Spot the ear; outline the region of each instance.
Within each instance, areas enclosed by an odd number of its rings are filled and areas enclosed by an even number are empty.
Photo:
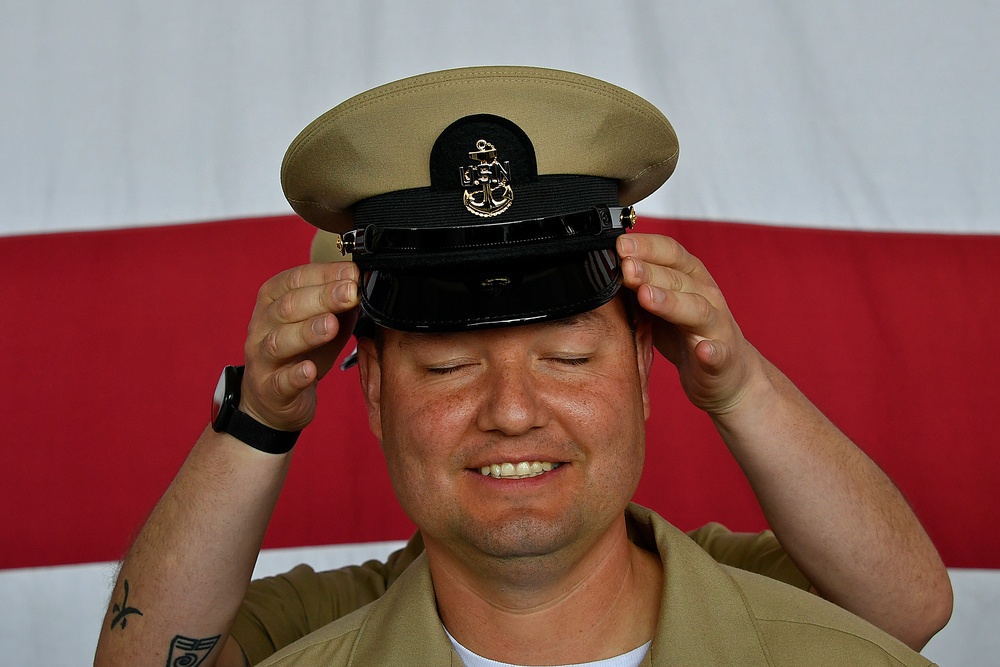
[[[368,338],[363,338],[358,341],[358,356],[357,365],[359,372],[361,387],[367,408],[370,428],[381,444],[382,439],[381,416],[381,378],[380,357],[374,341]]]
[[[653,341],[653,324],[650,318],[645,316],[639,316],[636,324],[635,343],[637,359],[637,368],[639,375],[645,419],[649,419],[651,412],[649,390],[649,380],[655,354],[655,347]]]

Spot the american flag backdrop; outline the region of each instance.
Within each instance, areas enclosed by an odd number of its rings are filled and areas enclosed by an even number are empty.
[[[578,71],[629,88],[655,103],[675,125],[682,149],[676,173],[658,193],[638,205],[638,230],[670,233],[706,262],[748,337],[890,474],[911,503],[949,565],[956,591],[956,615],[923,653],[944,665],[992,665],[1000,651],[1000,535],[994,524],[1000,504],[1000,382],[1000,2],[721,2],[564,0],[478,4],[395,0],[156,2],[39,0],[0,3],[0,470],[0,664],[77,665],[90,663],[114,574],[114,566],[206,424],[215,382],[223,365],[239,361],[257,286],[276,272],[306,261],[313,229],[293,215],[280,192],[277,172],[286,146],[309,121],[352,94],[394,79],[441,68],[488,64],[536,65]],[[322,568],[383,553],[413,529],[393,499],[381,454],[369,431],[354,371],[335,372],[320,387],[320,415],[301,439],[258,566],[261,574],[306,561]],[[666,360],[656,360],[646,472],[637,498],[686,530],[715,519],[738,531],[766,526],[751,492],[706,417],[688,405]]]

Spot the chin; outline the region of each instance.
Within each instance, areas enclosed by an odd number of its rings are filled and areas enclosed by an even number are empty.
[[[516,516],[498,520],[466,522],[461,528],[464,540],[477,551],[486,556],[502,559],[530,559],[548,556],[560,552],[576,542],[585,530],[585,524],[576,512],[565,512],[555,518],[518,512]]]

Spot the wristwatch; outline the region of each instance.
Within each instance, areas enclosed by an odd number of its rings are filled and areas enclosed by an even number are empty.
[[[270,454],[284,454],[292,449],[301,431],[284,431],[271,428],[239,410],[242,382],[245,366],[226,366],[221,375],[213,397],[212,426],[216,432],[225,432],[256,449]]]

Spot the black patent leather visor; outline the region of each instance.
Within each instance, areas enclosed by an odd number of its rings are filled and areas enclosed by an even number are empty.
[[[352,253],[354,262],[364,269],[407,269],[417,266],[487,262],[530,256],[588,251],[615,244],[613,239],[634,225],[635,211],[631,206],[623,207],[595,206],[578,212],[547,217],[503,222],[480,222],[473,224],[446,226],[380,226],[371,224],[346,232],[337,244],[343,253]]]
[[[374,269],[363,272],[361,305],[365,315],[377,325],[403,331],[449,332],[539,322],[563,318],[597,308],[612,299],[620,286],[620,268],[615,248],[606,248],[584,252],[528,258],[519,261],[483,262],[463,265],[412,269]]]

